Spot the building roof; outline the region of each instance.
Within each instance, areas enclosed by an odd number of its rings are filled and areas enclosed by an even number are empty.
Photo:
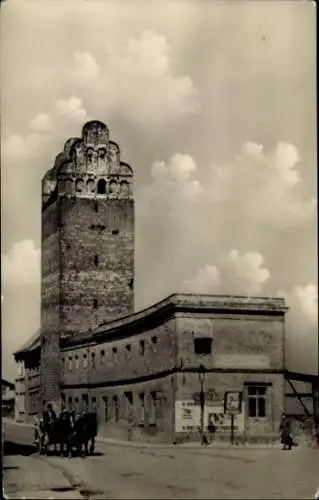
[[[125,336],[128,330],[137,332],[154,326],[163,322],[177,312],[192,312],[196,313],[201,312],[239,314],[245,314],[283,316],[288,309],[283,298],[256,297],[216,295],[184,294],[173,294],[147,308],[137,312],[114,320],[101,325],[92,332],[64,340],[64,346],[79,344],[83,344],[86,342],[101,342],[101,339],[106,335],[109,340],[113,337]]]
[[[15,386],[14,385],[14,384],[10,382],[3,378],[2,379],[2,386],[7,387],[12,390],[13,390]]]
[[[139,331],[151,328],[155,325],[164,322],[176,312],[201,312],[239,314],[246,314],[278,316],[283,316],[288,309],[283,298],[257,297],[222,295],[184,294],[177,294],[175,293],[152,305],[144,309],[132,314],[124,316],[101,325],[94,330],[72,337],[68,337],[61,339],[61,347],[66,347],[70,345],[79,345],[89,343],[87,342],[100,343],[106,334],[108,339],[126,336],[128,331]],[[40,347],[40,329],[18,350],[14,354],[15,357],[34,350]]]
[[[37,330],[32,337],[28,339],[28,341],[23,344],[21,348],[14,352],[14,356],[17,357],[21,354],[23,353],[32,351],[40,347],[40,330]]]

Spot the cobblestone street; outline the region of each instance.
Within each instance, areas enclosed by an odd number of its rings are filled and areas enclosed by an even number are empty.
[[[86,458],[36,457],[26,457],[14,456],[6,457],[5,466],[18,467],[22,468],[28,464],[32,473],[27,475],[27,479],[22,480],[21,469],[5,470],[5,489],[16,479],[26,492],[28,480],[30,489],[35,487],[50,491],[45,498],[113,498],[117,499],[134,498],[175,498],[266,499],[308,499],[313,498],[319,484],[319,449],[300,447],[290,452],[284,452],[279,449],[263,448],[232,449],[202,448],[163,447],[159,448],[111,445],[103,442],[98,442],[95,456]],[[39,498],[28,494],[27,498]]]

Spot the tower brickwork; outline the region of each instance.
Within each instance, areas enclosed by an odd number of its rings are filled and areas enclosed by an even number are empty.
[[[59,343],[61,337],[75,336],[90,331],[99,325],[134,311],[134,219],[133,174],[131,167],[120,160],[120,147],[114,142],[109,140],[109,130],[102,122],[92,121],[84,125],[81,138],[72,138],[65,143],[64,151],[57,156],[54,167],[44,176],[42,183],[42,275],[41,298],[41,343],[42,397],[45,402],[54,401],[57,405],[60,398],[59,384],[61,367]]]

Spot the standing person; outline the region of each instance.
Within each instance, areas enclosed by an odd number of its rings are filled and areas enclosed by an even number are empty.
[[[60,415],[59,419],[58,434],[60,444],[61,454],[63,456],[64,456],[66,452],[68,456],[69,454],[69,446],[71,434],[72,427],[71,422],[71,418],[68,412],[64,406],[62,406]]]
[[[214,440],[215,438],[216,428],[213,422],[213,416],[211,413],[209,416],[208,423],[208,427],[209,439],[210,445]]]
[[[39,417],[36,416],[34,420],[34,442],[36,445],[39,452],[40,449],[40,421]]]
[[[50,402],[47,406],[47,412],[45,412],[47,421],[47,432],[48,438],[49,444],[48,442],[49,448],[52,443],[54,446],[54,452],[56,452],[56,443],[57,439],[56,432],[56,425],[57,417],[52,405]]]
[[[281,418],[280,427],[281,442],[283,445],[283,450],[286,450],[288,446],[288,450],[291,450],[294,443],[292,438],[291,431],[291,421],[289,417],[284,413],[283,413]]]

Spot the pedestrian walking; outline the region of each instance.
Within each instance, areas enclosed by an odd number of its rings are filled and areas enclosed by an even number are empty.
[[[283,446],[283,450],[287,450],[288,448],[289,452],[295,444],[296,447],[296,444],[293,439],[292,437],[291,430],[291,419],[284,413],[283,412],[281,419],[280,426],[280,430],[281,442]]]
[[[215,439],[216,428],[213,421],[213,415],[209,415],[208,424],[209,441],[210,445]]]

